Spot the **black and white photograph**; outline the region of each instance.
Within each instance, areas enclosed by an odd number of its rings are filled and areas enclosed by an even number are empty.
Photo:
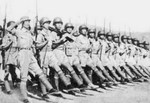
[[[0,103],[150,103],[150,10],[150,0],[0,0]]]

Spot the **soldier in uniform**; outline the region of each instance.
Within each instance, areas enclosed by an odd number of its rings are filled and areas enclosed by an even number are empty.
[[[53,40],[52,41],[53,37],[52,39],[51,31],[49,29],[49,25],[51,22],[47,17],[43,17],[40,21],[40,26],[41,24],[42,29],[39,33],[37,37],[37,42],[36,40],[37,45],[36,45],[39,50],[40,50],[39,55],[40,53],[40,65],[42,68],[46,76],[46,69],[49,69],[49,67],[55,68],[53,69],[57,72],[59,77],[63,82],[67,88],[68,89],[72,89],[72,86],[70,82],[68,81],[60,67],[59,67],[60,65],[52,50]],[[46,89],[44,85],[42,83],[41,86],[43,93],[43,97],[49,97],[45,95],[48,93],[46,93]],[[57,89],[59,89],[58,86]]]
[[[129,68],[126,67],[126,64],[124,60],[126,53],[125,49],[124,51],[125,47],[124,43],[126,39],[127,39],[125,35],[121,36],[119,35],[117,36],[118,37],[114,36],[114,43],[115,41],[118,45],[116,56],[115,58],[117,59],[115,59],[117,63],[118,63],[120,68],[123,70],[124,70],[125,73],[131,77],[131,79],[134,79],[135,78],[133,74],[130,72]],[[115,39],[115,38],[119,38],[116,40]]]
[[[79,89],[80,88],[85,88],[85,86],[78,76],[77,75],[75,71],[69,62],[68,58],[65,53],[64,48],[65,45],[63,44],[68,41],[68,37],[67,36],[63,36],[63,34],[61,30],[62,28],[63,23],[61,19],[62,18],[56,17],[55,19],[54,17],[53,24],[54,28],[55,26],[55,31],[52,32],[53,42],[54,46],[53,44],[53,48],[54,50],[53,51],[59,63],[70,72],[71,76],[76,83],[77,83]],[[58,76],[57,78],[57,74],[56,76],[55,74],[56,78],[55,76],[56,80],[57,80]],[[55,82],[57,83],[59,82]]]
[[[134,65],[135,67],[139,72],[140,74],[141,72],[141,75],[147,78],[149,77],[145,71],[146,70],[139,65],[141,64],[137,64],[138,52],[138,47],[137,46],[139,42],[136,38],[132,38],[133,48],[135,49],[135,53],[134,53],[133,57],[136,61],[136,64]],[[146,51],[145,54],[143,55],[146,55]],[[145,50],[145,49],[144,48],[144,50]]]
[[[106,78],[104,77],[106,76],[102,74],[104,73],[103,72],[105,68],[103,66],[101,61],[100,60],[100,55],[101,51],[100,53],[101,45],[99,39],[97,37],[96,33],[96,29],[94,28],[90,28],[88,32],[89,39],[92,46],[91,47],[91,55],[90,55],[94,64],[94,66],[96,66],[98,68],[102,75],[103,76],[104,76],[103,78]],[[106,80],[102,82],[106,82],[106,86],[109,86],[110,88],[110,86],[107,79],[105,79]]]
[[[109,60],[109,56],[111,51],[111,45],[110,47],[111,42],[110,41],[112,40],[112,36],[111,33],[107,33],[106,36],[106,40],[102,40],[101,43],[103,45],[102,50],[101,58],[103,66],[108,70],[109,70],[113,78],[114,76],[115,80],[119,81],[122,79],[119,77],[118,76],[114,70],[113,66],[114,64]]]
[[[39,76],[39,80],[45,85],[48,90],[49,93],[53,93],[57,91],[54,89],[53,88],[46,78],[43,72],[39,66],[33,54],[32,48],[34,47],[33,45],[33,41],[32,32],[30,30],[30,21],[29,17],[25,16],[21,18],[19,22],[8,28],[7,29],[8,31],[13,33],[13,34],[17,36],[17,42],[18,52],[16,60],[17,58],[17,65],[20,70],[21,81],[20,88],[23,100],[24,103],[30,103],[30,101],[28,99],[26,86],[26,82],[28,78],[28,71],[30,70],[34,72],[35,74]],[[22,24],[22,28],[20,30],[16,30],[15,32],[11,30],[16,26],[20,24]]]
[[[121,76],[122,81],[129,82],[131,81],[125,76],[124,70],[123,72],[120,65],[116,60],[117,52],[117,51],[119,48],[119,41],[120,43],[119,39],[120,41],[119,36],[118,34],[114,34],[112,35],[113,41],[112,40],[113,47],[111,48],[113,48],[111,53],[112,59],[112,61],[114,61],[116,65],[115,66],[116,72],[117,72],[119,76]],[[122,65],[124,65],[123,63]],[[122,62],[122,61],[121,60],[121,62]]]
[[[65,43],[65,48],[66,54],[68,57],[69,61],[71,65],[76,67],[80,75],[84,81],[88,84],[88,88],[91,89],[98,88],[98,86],[94,85],[89,79],[85,73],[82,67],[81,67],[78,55],[79,54],[78,47],[76,41],[77,37],[73,36],[73,32],[74,26],[70,23],[66,23],[65,28],[64,27],[65,32],[64,36],[68,35],[68,37],[69,37],[73,40],[69,42],[69,41]]]
[[[128,36],[127,38],[127,44],[126,44],[126,48],[127,48],[126,50],[128,51],[126,52],[125,62],[126,62],[126,64],[133,72],[139,80],[140,81],[143,81],[139,79],[143,76],[137,71],[137,69],[134,67],[135,61],[132,56],[133,56],[133,53],[135,52],[134,47],[133,50],[131,49],[132,48],[132,44],[131,44],[132,43],[131,37]],[[134,52],[133,51],[134,51]]]
[[[115,82],[106,69],[107,63],[107,59],[106,61],[107,57],[105,60],[105,50],[107,45],[105,41],[106,37],[105,39],[106,34],[102,31],[99,31],[98,34],[98,39],[100,43],[100,48],[99,53],[100,51],[99,56],[99,58],[103,66],[104,68],[105,66],[105,69],[101,69],[103,73],[107,78],[108,80],[114,83],[115,83]]]
[[[10,85],[9,87],[8,79],[9,73],[11,74],[13,86],[15,87],[16,86],[16,82],[20,82],[19,78],[18,80],[15,70],[16,72],[16,66],[15,68],[16,63],[15,59],[17,55],[18,49],[17,50],[16,36],[11,34],[8,32],[7,32],[3,39],[3,42],[1,46],[4,51],[5,49],[5,73],[4,77],[5,75],[4,80],[5,80],[4,84],[5,82],[5,87],[8,94],[11,94]],[[16,23],[13,21],[11,21],[7,23],[7,27],[11,26],[12,25]],[[16,29],[15,27],[14,30]]]
[[[94,63],[90,56],[91,50],[92,45],[91,44],[89,39],[88,38],[88,27],[85,25],[81,25],[79,28],[79,32],[80,34],[77,38],[77,43],[79,50],[79,57],[81,64],[81,65],[85,70],[88,74],[88,76],[92,82],[92,77],[93,71],[98,77],[100,82],[99,85],[100,87],[104,88],[103,84],[102,86],[103,81],[106,81],[106,79],[94,64]],[[89,68],[86,68],[87,65]]]

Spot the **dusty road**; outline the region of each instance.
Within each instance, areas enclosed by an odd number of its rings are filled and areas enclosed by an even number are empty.
[[[80,97],[70,96],[72,95],[62,94],[66,97],[70,99],[68,99],[56,98],[57,97],[50,96],[52,102],[48,102],[40,100],[38,100],[34,98],[29,98],[32,102],[33,103],[150,103],[150,83],[146,83],[147,82],[143,83],[137,83],[126,85],[120,85],[119,87],[115,87],[112,89],[106,90],[100,89],[101,93],[99,92],[91,91],[87,91],[87,93],[92,94],[94,95],[92,96],[90,96],[80,95]],[[17,89],[16,91],[15,89],[13,95],[6,95],[5,93],[1,91],[0,94],[0,103],[21,103],[18,98],[20,98],[19,90]]]

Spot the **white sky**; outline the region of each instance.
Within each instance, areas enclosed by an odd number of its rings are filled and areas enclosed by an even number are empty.
[[[111,26],[113,30],[129,31],[129,27],[132,33],[136,31],[141,32],[150,32],[150,5],[150,0],[37,0],[38,2],[38,10],[39,18],[43,17],[44,16],[48,17],[52,20],[55,17],[62,17],[63,21],[68,22],[70,21],[74,23],[80,23],[82,24],[87,22],[87,24],[102,26],[103,28],[104,22],[104,18],[106,21],[106,26],[109,27],[109,23],[111,22]],[[7,19],[10,20],[18,20],[23,16],[28,16],[31,18],[35,18],[36,4],[36,0],[0,0],[0,24],[4,23],[3,22],[6,1],[7,3]]]

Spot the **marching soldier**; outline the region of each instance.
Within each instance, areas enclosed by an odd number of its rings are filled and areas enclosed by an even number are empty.
[[[81,88],[81,89],[85,88],[85,86],[81,80],[80,80],[75,71],[69,62],[68,58],[65,53],[64,48],[65,45],[63,44],[68,41],[68,37],[67,36],[63,36],[63,33],[61,31],[63,23],[61,19],[62,18],[56,17],[55,19],[54,17],[53,24],[54,28],[55,26],[55,31],[52,32],[52,35],[54,43],[52,44],[54,44],[53,47],[54,50],[53,51],[55,55],[58,60],[59,63],[66,68],[67,68],[71,75],[73,79],[77,84],[79,89]]]
[[[85,73],[82,67],[81,67],[78,55],[79,51],[78,52],[78,47],[76,41],[77,37],[73,36],[73,32],[74,26],[70,23],[66,23],[65,28],[64,27],[66,34],[65,32],[64,36],[67,35],[69,36],[67,37],[71,37],[69,38],[73,40],[71,41],[69,41],[65,43],[65,48],[66,54],[68,57],[69,61],[71,65],[76,67],[80,75],[84,81],[88,84],[88,88],[90,89],[94,89],[99,87],[95,85],[89,80],[89,79]]]
[[[97,75],[100,80],[101,81],[105,81],[106,79],[102,74],[96,67],[93,62],[89,54],[91,53],[91,47],[92,47],[88,38],[88,27],[85,25],[81,25],[79,28],[79,32],[80,34],[77,38],[77,43],[79,50],[79,57],[81,64],[82,68],[83,66],[85,70],[88,74],[88,76],[92,82],[92,76],[93,72]],[[102,82],[100,82],[99,85],[100,87],[104,88],[104,85],[103,87]],[[89,69],[85,67],[87,66],[91,68],[88,70]]]
[[[126,53],[125,49],[124,51],[125,47],[124,43],[126,39],[127,39],[125,35],[124,35],[120,37],[119,36],[119,35],[116,37],[114,35],[114,42],[118,43],[118,46],[116,55],[115,59],[116,57],[116,62],[118,63],[120,68],[124,70],[125,74],[126,72],[127,74],[128,75],[132,78],[130,79],[134,79],[135,78],[133,74],[130,72],[129,68],[126,67],[126,64],[124,60]],[[115,40],[115,38],[119,38],[117,40]]]
[[[114,34],[112,35],[113,41],[112,40],[113,48],[112,46],[113,49],[111,53],[112,59],[112,61],[114,61],[116,65],[115,66],[116,72],[119,73],[117,74],[121,76],[122,81],[126,82],[130,82],[129,78],[128,80],[124,73],[121,69],[121,68],[120,64],[117,64],[117,62],[115,58],[117,55],[117,51],[119,48],[119,43],[120,43],[119,39],[120,41],[119,36],[118,34]]]
[[[113,63],[112,65],[109,59],[109,55],[111,48],[109,41],[110,40],[112,40],[112,35],[109,33],[108,32],[105,36],[105,39],[101,40],[101,44],[104,45],[102,47],[101,60],[104,67],[109,70],[114,78],[118,81],[122,80],[118,77],[113,68]]]
[[[16,72],[16,66],[15,68],[16,63],[15,59],[17,55],[18,51],[17,46],[17,42],[16,38],[17,39],[15,35],[13,35],[8,32],[7,32],[3,39],[3,42],[1,46],[3,50],[4,48],[5,50],[5,73],[4,77],[5,75],[4,79],[5,87],[8,94],[11,94],[10,85],[9,87],[8,79],[9,73],[11,74],[13,86],[15,87],[17,82],[20,82],[19,78],[18,80],[15,70]],[[7,27],[14,25],[16,23],[13,21],[11,21],[7,23]],[[14,30],[14,32],[16,28],[15,26]]]
[[[29,17],[25,16],[21,18],[19,22],[12,26],[8,28],[8,31],[13,33],[13,34],[17,36],[17,42],[18,52],[16,60],[17,60],[17,65],[20,70],[21,80],[20,88],[23,99],[23,102],[26,103],[30,103],[30,101],[28,99],[27,95],[26,82],[28,78],[27,75],[28,77],[28,72],[29,70],[33,71],[36,75],[38,75],[41,82],[45,85],[48,90],[49,93],[53,93],[57,92],[51,85],[46,78],[43,72],[39,66],[33,54],[32,50],[33,46],[33,42],[32,33],[30,30],[30,21]],[[22,24],[22,28],[20,30],[16,30],[15,32],[11,30],[16,26],[20,24]]]
[[[42,29],[39,33],[37,37],[37,45],[36,45],[39,50],[40,50],[39,55],[40,53],[40,65],[42,68],[46,76],[46,70],[44,69],[48,69],[50,67],[54,68],[54,69],[58,74],[59,78],[62,80],[65,85],[67,89],[72,89],[72,86],[70,82],[68,81],[60,67],[59,67],[60,65],[52,50],[53,41],[52,40],[53,38],[50,30],[49,29],[49,25],[51,22],[47,17],[43,17],[40,21],[40,26],[41,24]],[[43,97],[49,97],[45,95],[48,93],[46,93],[46,89],[44,85],[42,83],[41,86],[43,93]],[[58,86],[57,89],[59,89]]]

